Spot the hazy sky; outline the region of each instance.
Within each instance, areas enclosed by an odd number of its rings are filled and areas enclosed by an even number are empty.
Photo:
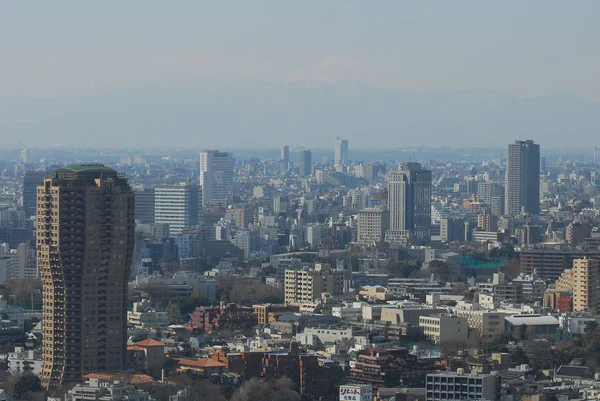
[[[109,91],[153,86],[162,87],[280,83],[299,81],[350,81],[403,90],[495,90],[517,95],[534,96],[551,93],[570,93],[589,99],[600,100],[600,54],[598,50],[600,5],[598,1],[384,1],[249,1],[180,1],[124,0],[50,1],[2,1],[0,13],[0,94],[51,97],[71,95],[93,95]]]
[[[594,144],[600,128],[600,56],[598,41],[600,37],[600,1],[481,1],[435,1],[367,0],[361,1],[143,0],[13,1],[0,3],[0,146],[41,146],[69,144],[76,146],[158,146],[223,147],[277,147],[282,143],[310,147],[332,146],[335,136],[347,137],[352,147],[440,145],[449,146],[487,145],[502,146],[516,138],[530,138],[551,146]]]

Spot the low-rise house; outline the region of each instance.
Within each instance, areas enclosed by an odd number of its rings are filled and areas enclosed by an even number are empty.
[[[353,336],[353,332],[352,328],[319,327],[314,328],[305,328],[303,332],[296,335],[296,341],[301,344],[304,345],[316,346],[328,343],[338,343],[345,339],[346,340],[350,340]]]
[[[580,382],[586,380],[594,379],[594,373],[589,367],[585,366],[561,365],[556,371],[556,379],[563,381],[573,381]]]
[[[138,329],[152,329],[165,327],[169,325],[169,318],[167,312],[153,308],[148,300],[144,300],[140,302],[134,302],[132,311],[128,311],[127,314],[128,325]]]
[[[141,341],[127,347],[128,360],[131,367],[145,370],[157,374],[162,368],[165,361],[165,344],[159,341],[151,339],[148,339]]]
[[[8,366],[7,365],[9,371],[14,374],[26,372],[29,372],[35,375],[40,375],[42,366],[42,357],[40,351],[32,350],[26,350],[22,347],[15,347],[14,351],[9,353],[5,356]]]
[[[109,381],[101,378],[89,378],[86,383],[74,386],[65,396],[65,401],[91,401],[95,400],[102,401],[119,401],[123,400],[136,401],[146,401],[150,400],[149,394],[143,391],[136,389],[134,385],[125,383],[117,380],[113,381]]]
[[[178,367],[177,371],[187,373],[193,373],[205,377],[209,377],[214,374],[218,374],[227,373],[228,370],[226,365],[214,359],[210,358],[205,358],[198,360],[182,359],[178,359]]]

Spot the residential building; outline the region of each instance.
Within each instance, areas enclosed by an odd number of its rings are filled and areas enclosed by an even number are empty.
[[[126,384],[120,381],[110,381],[99,378],[89,378],[85,384],[80,384],[73,387],[65,396],[65,401],[119,401],[123,400],[136,401],[146,401],[150,400],[149,394],[141,390],[137,390],[132,384]]]
[[[338,343],[344,339],[349,340],[353,338],[353,332],[352,328],[348,328],[324,327],[305,328],[302,333],[296,334],[296,340],[299,344],[313,346],[323,345],[327,343]]]
[[[35,375],[40,375],[42,370],[42,361],[41,352],[38,350],[27,350],[22,347],[15,347],[14,351],[9,353],[3,358],[7,363],[8,371],[14,374],[29,372]]]
[[[428,374],[426,380],[426,401],[441,401],[471,399],[478,399],[492,401],[496,401],[500,399],[500,376],[489,374],[465,374],[463,369],[459,368],[456,372],[443,372]]]
[[[184,229],[196,226],[199,222],[199,190],[198,186],[183,183],[178,185],[160,186],[155,189],[155,223],[165,223],[169,225],[169,232],[171,235],[181,233]]]
[[[127,337],[127,305],[128,283],[135,241],[134,194],[127,181],[113,169],[100,165],[70,165],[56,170],[54,177],[45,180],[37,191],[37,256],[42,282],[43,300],[43,363],[41,381],[46,386],[59,386],[65,382],[79,381],[85,372],[120,371],[124,368]]]
[[[285,304],[294,304],[309,303],[321,298],[323,293],[328,293],[334,296],[343,294],[344,284],[345,272],[340,270],[333,270],[326,265],[316,264],[315,268],[304,268],[297,270],[285,270]]]
[[[257,318],[252,307],[248,307],[234,304],[226,304],[222,303],[218,306],[212,307],[204,307],[206,306],[197,307],[191,315],[191,323],[192,327],[197,328],[204,331],[208,331],[222,329],[231,329],[243,327],[252,327],[257,324]]]
[[[582,258],[580,259],[574,259],[572,269],[565,270],[555,284],[555,291],[572,292],[573,311],[577,312],[584,311],[597,311],[600,304],[600,259],[594,259]]]
[[[359,354],[356,361],[347,376],[348,383],[368,384],[373,388],[391,387],[398,386],[401,380],[405,386],[411,386],[411,381],[417,377],[425,374],[422,366],[409,365],[408,359],[408,354],[405,349],[385,351],[379,348],[371,348],[366,351],[368,352]]]
[[[5,256],[9,256],[13,259],[10,264],[9,275],[10,278],[19,278],[38,279],[38,271],[35,256],[35,250],[30,248],[29,242],[26,243],[20,243],[15,250],[11,250],[10,254]]]
[[[9,305],[7,299],[5,299],[3,295],[0,295],[0,327],[5,328],[16,328],[22,332],[24,329],[25,316],[25,312],[23,308],[18,306]]]
[[[279,304],[258,304],[253,306],[254,312],[256,316],[258,324],[265,326],[276,321],[278,317],[292,312],[295,309],[288,306]]]
[[[497,216],[488,213],[484,213],[477,216],[477,226],[480,230],[488,232],[497,232],[498,228]]]
[[[399,170],[392,171],[388,173],[388,204],[390,216],[390,238],[395,237],[391,233],[407,231],[418,240],[428,242],[431,234],[431,171],[423,169],[419,163],[410,162],[401,164]]]
[[[600,259],[600,250],[597,249],[588,251],[549,249],[525,249],[520,252],[520,262],[521,272],[527,274],[532,274],[534,270],[538,273],[541,279],[557,281],[564,270],[569,269],[573,266],[573,260],[583,258],[596,259]]]
[[[132,310],[127,312],[127,324],[137,329],[153,329],[165,327],[169,325],[168,312],[158,310],[152,307],[150,302],[147,300],[143,300],[140,302],[134,302]]]
[[[178,359],[178,367],[177,371],[183,373],[190,373],[207,378],[211,377],[213,375],[218,375],[229,372],[226,365],[214,359],[210,358],[204,358],[199,360],[182,359]]]
[[[357,239],[358,243],[364,246],[369,246],[383,242],[385,239],[385,232],[389,229],[390,219],[389,210],[374,208],[367,208],[359,211],[358,216],[358,232]]]
[[[522,213],[539,214],[540,208],[540,146],[531,140],[520,141],[518,140],[508,146],[506,169],[505,198],[505,212],[510,216],[516,216]]]
[[[313,248],[317,248],[321,243],[324,231],[324,227],[318,223],[313,224],[308,224],[303,227],[305,241]]]
[[[226,202],[233,183],[233,156],[231,153],[215,150],[209,150],[200,153],[200,184],[202,192],[201,201],[202,205],[206,205],[212,202]]]
[[[143,370],[158,375],[165,364],[165,344],[159,341],[152,339],[145,339],[147,340],[140,341],[127,347],[128,357],[128,365],[136,370]]]
[[[489,206],[491,206],[493,197],[502,195],[502,189],[500,185],[496,183],[489,181],[477,181],[477,196],[480,200],[480,201]]]
[[[468,322],[466,318],[453,315],[447,315],[441,314],[438,316],[421,316],[419,319],[419,325],[423,330],[423,334],[429,339],[438,344],[443,344],[447,342],[452,342],[466,344],[468,337]]]

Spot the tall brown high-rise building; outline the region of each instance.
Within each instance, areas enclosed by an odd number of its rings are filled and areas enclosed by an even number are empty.
[[[123,370],[127,338],[127,287],[134,246],[134,194],[127,181],[114,170],[102,165],[72,165],[56,170],[54,177],[45,180],[37,190],[37,249],[39,268],[43,286],[43,350],[42,383],[47,387],[60,385],[64,382],[80,381],[83,375],[90,372],[117,372]]]

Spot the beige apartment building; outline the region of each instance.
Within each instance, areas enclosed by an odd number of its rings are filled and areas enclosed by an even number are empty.
[[[126,357],[127,333],[127,287],[134,247],[134,194],[126,180],[114,170],[101,165],[71,165],[56,170],[54,177],[45,180],[37,189],[37,254],[43,293],[43,358],[41,379],[44,386],[59,386],[63,383],[81,381],[84,374],[92,372],[118,372],[123,370]]]
[[[468,339],[468,323],[466,318],[457,316],[440,314],[439,316],[421,316],[419,319],[419,325],[423,330],[423,334],[430,340],[438,344],[449,342],[466,343]]]
[[[337,270],[333,270],[326,264],[315,264],[315,268],[296,270],[285,270],[285,305],[295,304],[310,303],[320,298],[323,293],[328,293],[334,296],[342,294],[344,289],[344,271]]]
[[[600,260],[596,259],[581,258],[573,260],[573,265],[572,269],[565,270],[555,284],[556,291],[570,291],[573,295],[573,312],[582,311],[597,310],[600,302],[600,292],[598,288],[600,285]]]

